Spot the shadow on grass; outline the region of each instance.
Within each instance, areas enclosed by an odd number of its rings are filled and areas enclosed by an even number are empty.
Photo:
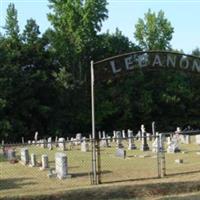
[[[82,172],[80,173],[71,173],[69,174],[73,176],[71,177],[79,177],[86,176],[90,176],[90,171],[89,173],[87,172]],[[103,176],[104,173],[105,174],[112,173],[112,171],[106,170],[105,170],[101,172]]]
[[[152,177],[142,178],[134,178],[136,179],[130,178],[120,180],[106,181],[105,182],[103,181],[101,182],[111,184],[112,183],[116,183],[127,182],[140,181],[151,180],[156,179],[160,179],[156,176]]]
[[[29,178],[8,178],[6,179],[1,179],[0,182],[0,190],[5,190],[12,189],[21,188],[25,185],[32,185],[37,183],[35,182],[29,181],[27,181],[31,179]],[[27,182],[22,182],[25,181]]]
[[[47,195],[29,196],[23,197],[23,200],[56,200],[67,199],[74,200],[81,199],[94,200],[92,199],[99,200],[107,199],[112,200],[116,200],[141,199],[145,199],[149,198],[151,199],[159,196],[175,195],[179,195],[185,193],[196,192],[200,191],[200,181],[186,181],[184,182],[178,182],[152,183],[136,185],[133,184],[129,185],[112,185],[100,186],[95,187],[78,189],[74,190],[70,190],[57,193],[51,195]],[[11,200],[22,199],[18,197],[12,197],[10,198],[5,198]]]
[[[200,173],[200,170],[196,170],[194,171],[181,172],[173,173],[168,173],[170,174],[167,173],[166,177],[168,177],[180,175],[184,175],[191,174]]]

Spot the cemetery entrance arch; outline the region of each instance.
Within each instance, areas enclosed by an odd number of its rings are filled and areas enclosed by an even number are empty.
[[[95,144],[95,140],[96,136],[95,131],[95,103],[94,99],[95,95],[94,88],[96,80],[97,82],[110,79],[118,77],[125,75],[129,73],[134,73],[134,69],[150,70],[165,69],[163,70],[171,69],[184,71],[189,73],[193,73],[200,74],[200,57],[185,54],[181,53],[166,51],[136,51],[138,52],[133,52],[115,56],[107,58],[103,60],[95,62],[91,61],[91,99],[92,121],[92,126],[93,146],[92,144],[93,150],[93,156],[92,160],[93,172],[93,184],[98,183],[98,175],[97,171],[98,165],[98,155],[96,151]]]

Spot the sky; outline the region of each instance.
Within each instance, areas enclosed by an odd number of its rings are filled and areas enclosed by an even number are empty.
[[[137,43],[134,39],[135,24],[136,24],[139,18],[143,18],[145,13],[147,12],[149,8],[153,11],[157,12],[160,10],[164,10],[165,16],[171,23],[174,28],[173,38],[171,42],[173,48],[177,49],[181,49],[186,53],[191,53],[193,49],[200,46],[200,0],[108,0],[109,18],[103,23],[102,32],[109,30],[111,34],[118,27],[125,36],[129,37],[130,40]],[[15,3],[16,8],[18,11],[18,16],[19,24],[22,31],[27,19],[31,18],[35,19],[40,27],[40,31],[43,32],[50,26],[50,24],[47,19],[46,14],[50,12],[48,5],[48,0],[0,0],[0,31],[2,32],[2,27],[5,23],[6,10],[9,3]]]

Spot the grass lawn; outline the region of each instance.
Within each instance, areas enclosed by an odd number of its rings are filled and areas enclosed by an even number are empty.
[[[165,179],[155,179],[157,176],[157,163],[156,154],[150,151],[144,152],[137,150],[127,150],[127,157],[126,159],[116,157],[115,154],[116,149],[114,144],[112,144],[112,148],[102,148],[101,153],[102,179],[103,185],[95,187],[90,185],[91,157],[91,152],[81,152],[78,146],[71,150],[64,151],[66,152],[68,159],[68,172],[73,175],[71,179],[60,180],[56,178],[47,178],[48,170],[42,171],[37,167],[32,168],[32,167],[25,166],[20,163],[12,164],[7,161],[1,156],[0,159],[0,197],[9,197],[13,198],[17,196],[33,196],[49,194],[48,195],[60,194],[67,191],[72,195],[73,190],[86,190],[93,189],[99,192],[101,191],[100,196],[102,195],[102,188],[118,187],[123,188],[132,185],[134,189],[137,186],[145,184],[149,185],[154,184],[158,189],[161,183],[177,183],[182,181],[186,181],[198,183],[200,177],[200,173],[195,173],[187,174],[187,172],[195,172],[200,171],[200,156],[195,153],[200,150],[199,146],[195,144],[186,145],[182,143],[181,149],[187,153],[166,154],[166,171],[168,175]],[[37,161],[41,161],[41,154],[48,154],[50,168],[55,168],[54,158],[56,152],[61,151],[55,148],[51,151],[43,148],[31,145],[29,147],[29,153],[35,153],[37,157]],[[173,161],[176,159],[184,159],[184,164],[178,164]],[[17,156],[20,157],[20,147],[16,147]],[[140,144],[137,140],[136,145],[139,149]],[[125,148],[127,149],[127,142],[124,142]],[[119,194],[118,197],[113,196],[112,199],[120,197]],[[131,196],[137,197],[136,193]],[[126,191],[125,189],[119,191]],[[151,196],[152,192],[148,195]],[[139,192],[142,189],[138,189]]]

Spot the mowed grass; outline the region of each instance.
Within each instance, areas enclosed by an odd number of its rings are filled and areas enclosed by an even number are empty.
[[[0,197],[6,197],[30,195],[54,194],[63,191],[74,189],[91,187],[90,178],[90,174],[92,166],[91,161],[91,151],[87,152],[81,152],[79,146],[77,146],[72,149],[65,151],[68,159],[68,173],[73,175],[71,179],[60,180],[54,177],[52,178],[47,178],[48,170],[42,171],[37,167],[31,167],[25,166],[20,163],[12,164],[1,157],[0,160]],[[154,181],[157,176],[157,162],[156,153],[152,153],[152,151],[143,152],[139,150],[141,144],[138,140],[135,145],[139,148],[136,150],[127,150],[127,157],[126,159],[115,157],[116,148],[114,142],[111,148],[101,148],[101,155],[102,183],[111,183],[124,182],[134,180],[135,185],[137,182],[144,183],[156,182]],[[200,156],[195,153],[200,150],[200,147],[195,144],[186,145],[182,143],[181,149],[187,153],[166,154],[166,170],[168,177],[172,176],[175,182],[174,175],[177,174],[183,174],[183,176],[188,172],[200,171]],[[41,154],[48,154],[50,168],[55,168],[55,152],[62,152],[58,149],[54,148],[51,150],[45,149],[32,145],[28,147],[30,154],[35,153],[37,157],[37,161],[41,162]],[[185,163],[181,164],[175,163],[175,159],[183,159]],[[17,157],[20,158],[20,149],[23,147],[16,147]],[[125,148],[127,149],[127,141],[124,141]],[[190,177],[196,178],[198,176],[194,175]],[[151,142],[148,143],[151,149]],[[177,180],[181,180],[179,175]]]

